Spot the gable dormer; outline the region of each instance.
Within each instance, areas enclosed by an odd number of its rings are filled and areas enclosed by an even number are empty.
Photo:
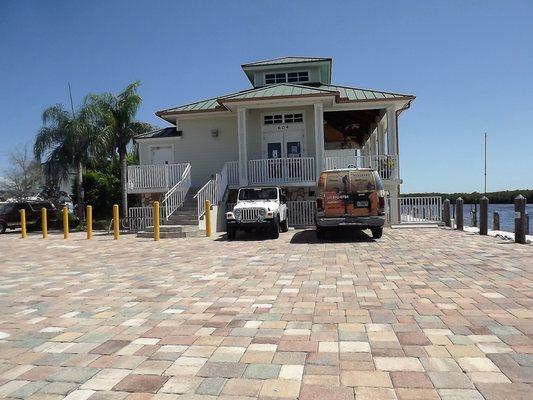
[[[255,88],[274,84],[287,83],[305,85],[331,84],[331,76],[332,58],[310,57],[283,57],[274,59],[250,63],[242,65],[243,70],[250,81]]]

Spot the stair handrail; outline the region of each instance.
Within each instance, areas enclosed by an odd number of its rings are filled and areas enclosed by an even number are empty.
[[[210,179],[196,194],[194,197],[197,201],[198,219],[200,220],[203,215],[204,215],[205,211],[205,201],[208,200],[213,204],[216,202],[216,179]]]
[[[164,197],[161,203],[161,207],[165,209],[165,219],[168,220],[175,210],[179,208],[183,203],[187,194],[187,193],[191,186],[191,167],[190,163],[187,163],[179,181],[171,188],[166,192]]]
[[[197,199],[198,218],[200,220],[205,213],[205,201],[208,200],[213,204],[218,204],[223,198],[226,190],[228,186],[228,169],[225,163],[223,167],[219,173],[215,174],[214,178],[210,179],[197,193],[197,194],[193,197]]]

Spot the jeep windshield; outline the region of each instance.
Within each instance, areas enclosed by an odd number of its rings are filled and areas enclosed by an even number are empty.
[[[277,188],[249,188],[247,189],[241,189],[239,192],[238,199],[241,200],[277,200]]]

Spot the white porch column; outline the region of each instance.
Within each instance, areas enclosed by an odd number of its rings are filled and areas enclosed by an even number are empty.
[[[388,150],[388,155],[398,155],[397,131],[396,110],[394,107],[389,107],[386,112],[387,122],[387,128]]]
[[[315,139],[316,157],[315,161],[316,171],[316,179],[318,179],[324,167],[325,162],[324,157],[324,134],[323,103],[314,103],[314,113],[315,135]]]
[[[385,145],[385,130],[383,124],[382,118],[378,117],[376,120],[377,127],[378,141],[379,146],[378,150],[378,154],[380,155],[384,155],[385,153],[386,146]]]
[[[238,109],[237,112],[238,138],[239,164],[239,186],[248,186],[248,164],[247,141],[247,109]]]

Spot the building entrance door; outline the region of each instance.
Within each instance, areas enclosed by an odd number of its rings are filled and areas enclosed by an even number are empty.
[[[292,178],[298,178],[302,173],[299,159],[304,155],[304,130],[280,130],[279,131],[263,132],[263,157],[273,161],[268,161],[269,178],[273,179]]]
[[[170,164],[174,162],[173,146],[152,146],[151,149],[151,164]]]

